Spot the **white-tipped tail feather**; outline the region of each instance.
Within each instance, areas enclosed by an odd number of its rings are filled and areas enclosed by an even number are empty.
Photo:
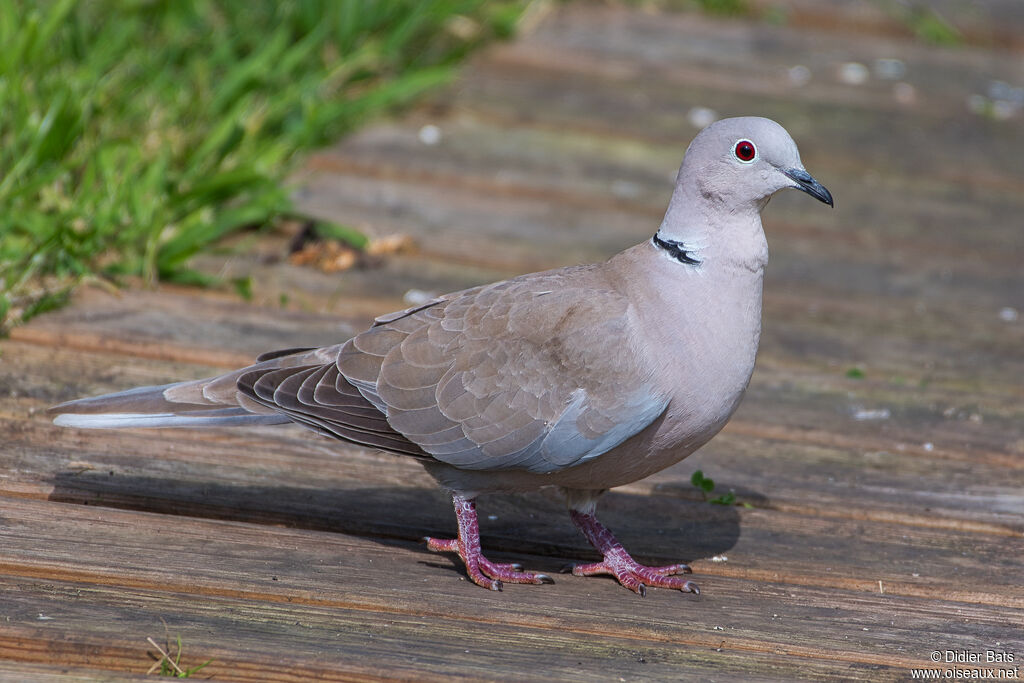
[[[252,411],[232,402],[237,400],[233,387],[218,401],[212,401],[203,394],[204,386],[219,378],[136,388],[105,395],[66,402],[51,408],[50,412],[55,415],[54,422],[58,426],[95,429],[151,428],[183,428],[280,424],[290,422],[283,414],[260,410]],[[168,400],[168,392],[182,396],[182,400]]]
[[[156,428],[172,427],[176,428],[281,424],[291,421],[280,415],[258,415],[238,410],[229,415],[217,415],[220,411],[210,411],[187,415],[168,413],[153,414],[137,413],[80,414],[67,413],[59,414],[52,420],[57,426],[93,429]]]

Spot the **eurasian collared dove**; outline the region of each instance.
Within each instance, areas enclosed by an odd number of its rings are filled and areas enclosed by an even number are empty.
[[[601,263],[556,269],[449,294],[417,306],[377,318],[371,328],[336,346],[268,352],[253,365],[218,377],[132,390],[55,406],[57,425],[95,428],[247,425],[295,422],[341,440],[417,458],[452,496],[459,527],[457,539],[426,539],[431,550],[457,552],[475,584],[498,591],[503,582],[545,584],[550,578],[515,565],[491,563],[481,552],[475,500],[482,493],[560,486],[565,491],[572,521],[603,556],[602,562],[574,566],[575,575],[609,574],[640,595],[647,585],[698,592],[696,584],[675,575],[691,571],[683,564],[649,568],[636,562],[595,516],[597,498],[609,488],[633,482],[682,460],[718,433],[736,409],[751,377],[759,338],[763,271],[769,255],[759,214],[775,191],[795,187],[832,206],[832,195],[803,168],[796,144],[780,125],[765,118],[721,119],[698,134],[686,152],[664,220],[654,237]]]

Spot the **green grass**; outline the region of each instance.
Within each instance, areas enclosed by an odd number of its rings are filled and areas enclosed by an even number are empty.
[[[933,9],[926,7],[917,7],[910,11],[906,17],[906,22],[916,37],[924,42],[938,46],[955,47],[963,44],[963,36],[957,28]]]
[[[52,0],[0,0],[0,175],[0,328],[59,304],[71,287],[85,278],[115,279],[124,276],[202,284],[208,279],[188,268],[189,257],[233,231],[263,225],[292,210],[284,180],[301,151],[330,143],[370,118],[408,103],[451,77],[454,66],[476,45],[510,34],[524,2],[520,0],[257,0],[218,2],[211,0]]]
[[[708,495],[714,491],[716,486],[714,480],[705,476],[700,469],[694,471],[691,477],[691,483],[701,494],[704,501],[713,504],[728,506],[737,505],[749,509],[753,509],[752,505],[746,502],[738,502],[735,493],[731,491],[721,494],[713,498],[708,498]]]
[[[189,678],[196,674],[213,662],[212,658],[194,667],[182,667],[181,660],[183,651],[182,640],[179,634],[176,639],[176,651],[174,655],[170,654],[171,647],[166,645],[162,648],[152,637],[146,640],[162,655],[147,673],[150,674],[155,673],[161,676],[167,676],[179,678]]]
[[[920,41],[934,46],[947,47],[956,47],[964,44],[964,37],[958,28],[928,3],[921,0],[874,0],[875,4],[879,5],[892,17],[903,24]]]
[[[697,10],[710,14],[730,17],[748,15],[752,11],[748,0],[625,0],[628,5],[653,8],[665,11],[684,11]]]

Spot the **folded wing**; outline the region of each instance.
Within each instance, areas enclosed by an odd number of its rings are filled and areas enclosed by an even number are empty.
[[[638,352],[630,323],[628,302],[611,289],[593,287],[563,273],[517,279],[466,292],[378,320],[378,324],[343,345],[333,366],[295,368],[243,376],[238,388],[261,405],[282,410],[293,419],[351,441],[411,455],[428,456],[460,468],[489,470],[517,468],[542,473],[559,471],[603,454],[650,424],[665,410],[667,399],[653,391],[653,365]]]

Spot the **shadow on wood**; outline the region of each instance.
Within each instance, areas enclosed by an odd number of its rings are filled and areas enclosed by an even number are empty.
[[[115,476],[109,472],[63,471],[53,476],[51,501],[119,508],[166,514],[244,522],[360,536],[383,545],[405,546],[428,535],[444,536],[454,533],[454,516],[443,490],[393,486],[314,489],[290,486],[258,486],[213,482],[182,481],[169,484],[166,478],[139,476]],[[736,508],[686,500],[675,495],[641,495],[612,491],[603,500],[598,513],[639,560],[659,564],[711,557],[728,552],[739,539],[739,515]],[[540,568],[557,571],[567,560],[595,558],[595,554],[570,523],[560,496],[551,490],[539,493],[490,495],[480,498],[482,532],[485,551],[542,556]]]

